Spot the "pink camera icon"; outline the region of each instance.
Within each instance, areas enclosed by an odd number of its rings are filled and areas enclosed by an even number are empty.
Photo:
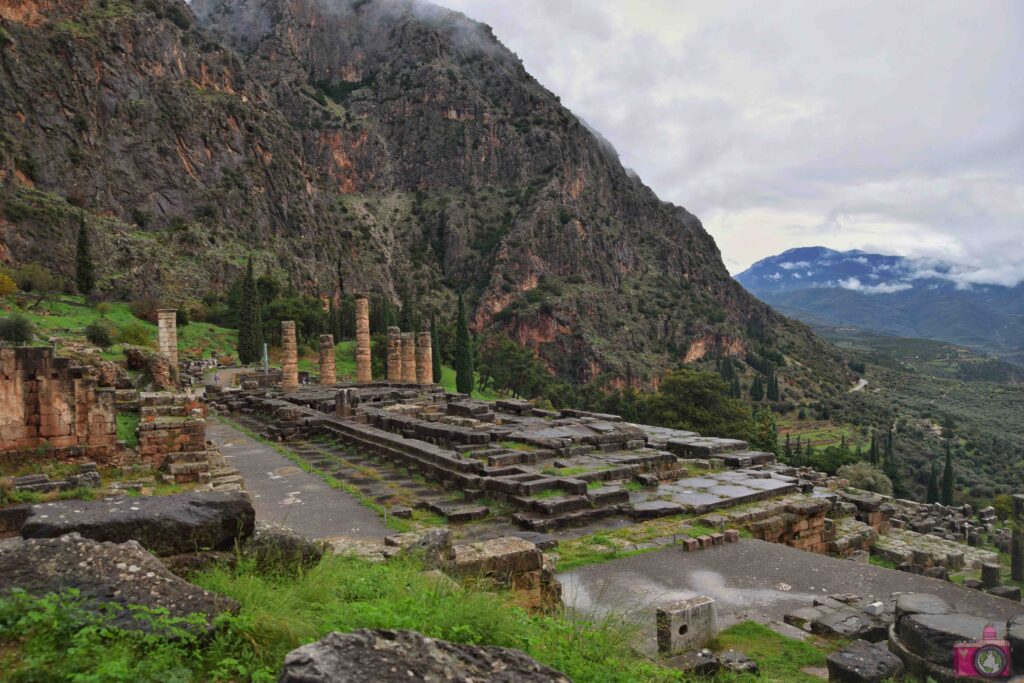
[[[1007,640],[997,639],[997,633],[995,627],[991,624],[985,627],[981,640],[970,642],[963,642],[954,644],[954,673],[958,676],[993,678],[1007,678],[1012,675],[1011,654],[1011,649]]]

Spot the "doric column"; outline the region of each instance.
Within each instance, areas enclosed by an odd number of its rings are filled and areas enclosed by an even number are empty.
[[[295,391],[298,387],[298,365],[295,321],[282,321],[282,377],[281,388],[285,391]]]
[[[416,347],[416,383],[423,385],[427,385],[432,384],[432,357],[431,336],[430,332],[421,332],[417,334]]]
[[[415,340],[412,332],[401,333],[401,369],[402,381],[406,383],[416,383],[416,369]]]
[[[393,382],[402,382],[402,363],[401,348],[400,331],[398,327],[387,327],[387,380]]]
[[[319,353],[320,385],[334,385],[337,381],[334,342],[334,337],[330,334],[323,334],[319,336]]]
[[[158,309],[157,313],[158,319],[158,349],[160,354],[167,358],[170,367],[172,384],[177,385],[178,369],[178,357],[176,323],[176,309]]]
[[[369,315],[369,301],[365,298],[357,298],[355,311],[356,315],[355,325],[356,337],[356,382],[364,383],[372,381],[371,342]]]

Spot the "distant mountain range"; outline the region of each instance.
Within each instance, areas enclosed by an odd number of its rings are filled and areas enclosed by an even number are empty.
[[[952,263],[868,253],[858,250],[841,252],[822,247],[795,248],[757,262],[735,278],[749,291],[782,312],[812,324],[847,325],[892,335],[933,339],[974,347],[1018,364],[1024,364],[1024,283],[1014,287],[972,283],[970,269]]]

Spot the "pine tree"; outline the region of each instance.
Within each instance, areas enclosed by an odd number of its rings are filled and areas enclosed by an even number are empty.
[[[869,460],[874,465],[879,465],[879,449],[874,430],[873,432],[872,430],[869,453]]]
[[[434,383],[440,383],[442,378],[442,371],[441,352],[437,328],[436,321],[432,316],[430,329],[432,356],[432,378]]]
[[[894,437],[893,430],[890,428],[887,435],[885,449],[885,458],[883,467],[883,471],[893,484],[893,496],[898,497],[906,497],[906,491],[903,485],[902,476],[898,457],[895,453],[894,446]]]
[[[954,486],[954,475],[950,442],[950,439],[946,439],[945,461],[942,480],[941,497],[942,504],[949,506],[953,505]]]
[[[784,447],[784,459],[787,463],[791,462],[793,457],[793,453],[791,441],[791,434],[787,432]]]
[[[730,397],[738,399],[742,397],[742,391],[740,383],[738,377],[734,374],[731,381],[730,393]]]
[[[760,375],[754,377],[755,378],[751,386],[750,395],[751,400],[758,402],[762,401],[764,397],[764,387],[760,377]]]
[[[927,485],[926,502],[930,504],[939,502],[940,494],[939,495],[938,472],[937,461],[933,459],[931,466]]]
[[[88,229],[83,212],[80,216],[80,221],[76,251],[76,285],[78,292],[84,296],[90,295],[95,288],[95,277],[94,266],[91,255],[90,240]]]
[[[246,365],[257,362],[262,354],[263,339],[259,295],[253,271],[252,257],[249,257],[243,281],[241,299],[239,303],[240,309],[237,313],[238,321],[238,352],[240,364]]]
[[[768,377],[767,384],[767,398],[771,401],[779,401],[779,390],[778,379],[773,368]]]
[[[844,451],[847,451],[848,449],[847,445],[847,441],[845,433],[844,432],[841,436],[840,449]]]
[[[473,363],[471,343],[463,298],[460,293],[458,304],[458,313],[456,325],[456,334],[454,360],[456,375],[456,387],[458,392],[471,395],[474,387]]]

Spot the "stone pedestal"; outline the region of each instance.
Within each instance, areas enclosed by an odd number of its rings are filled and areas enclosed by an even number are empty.
[[[356,364],[356,382],[363,383],[372,381],[371,342],[369,315],[369,301],[365,298],[358,298],[355,303]]]
[[[345,388],[338,391],[335,398],[335,408],[336,414],[342,417],[349,417],[353,414],[356,401],[356,397],[355,390],[351,388]]]
[[[401,333],[400,339],[401,359],[401,373],[402,381],[406,383],[416,383],[417,379],[417,371],[415,343],[414,337],[412,333]]]
[[[171,373],[171,382],[176,385],[178,373],[178,357],[176,323],[176,309],[159,309],[157,313],[158,321],[158,349],[160,354],[167,358]]]
[[[417,335],[416,346],[416,383],[423,385],[427,385],[432,384],[432,355],[431,336],[429,332],[421,332]]]
[[[332,385],[337,382],[336,367],[333,335],[327,334],[319,335],[319,358],[320,380],[320,385]]]
[[[985,589],[997,587],[1001,584],[1000,571],[1001,568],[999,564],[995,563],[983,563],[981,570],[981,578],[983,586]]]
[[[676,602],[657,609],[656,616],[658,651],[664,656],[686,650],[699,649],[716,637],[718,629],[716,604],[712,598],[705,596],[699,596],[692,599]]]
[[[282,373],[281,388],[285,391],[296,391],[299,385],[298,378],[298,365],[295,321],[282,321]]]
[[[1015,581],[1024,581],[1024,494],[1014,494],[1013,499],[1012,521],[1011,558],[1011,578]]]
[[[393,382],[402,382],[402,361],[400,331],[398,327],[388,327],[387,332],[387,380]]]

